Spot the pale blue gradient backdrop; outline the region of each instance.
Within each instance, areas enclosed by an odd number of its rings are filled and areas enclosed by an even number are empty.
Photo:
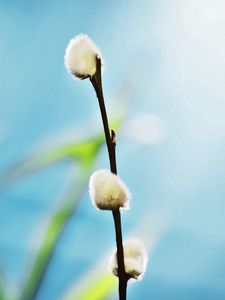
[[[118,171],[133,192],[132,209],[123,214],[124,235],[130,235],[148,211],[150,217],[145,229],[150,235],[152,222],[164,224],[163,231],[151,254],[146,276],[142,282],[129,287],[129,299],[223,300],[225,293],[225,137],[225,1],[204,0],[134,1],[123,0],[119,1],[0,1],[0,6],[0,154],[0,165],[1,171],[24,158],[43,143],[69,132],[77,136],[82,128],[93,130],[93,118],[96,118],[96,128],[101,128],[98,122],[98,110],[93,91],[88,81],[73,81],[65,70],[63,61],[64,51],[69,39],[80,32],[88,34],[102,50],[106,64],[104,75],[104,87],[108,106],[109,100],[126,80],[131,80],[136,91],[128,113],[127,122],[144,112],[157,115],[164,125],[164,137],[158,145],[141,144],[125,136],[126,126],[118,135]],[[10,287],[19,286],[27,261],[34,250],[36,229],[42,217],[63,192],[73,170],[69,163],[61,163],[15,184],[0,197],[0,263]],[[112,221],[109,214],[95,213],[86,194],[77,214],[69,224],[56,250],[37,299],[42,300],[55,300],[73,280],[81,276],[114,246]],[[97,167],[107,167],[106,151],[102,151]],[[101,230],[101,243],[97,242]]]

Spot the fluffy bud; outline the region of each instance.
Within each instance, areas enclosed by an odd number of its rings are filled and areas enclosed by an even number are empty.
[[[96,46],[92,40],[87,36],[83,34],[80,34],[71,39],[66,49],[64,58],[65,66],[69,73],[70,73],[77,78],[82,79],[88,78],[93,76],[96,72],[96,57],[100,58],[102,63],[100,50]]]
[[[123,245],[124,253],[124,258],[125,270],[127,274],[128,274],[130,278],[138,279],[142,278],[146,269],[147,263],[147,252],[144,245],[142,241],[138,239],[130,239],[126,241],[125,241]],[[112,273],[116,276],[118,276],[117,252],[115,252],[111,258],[110,263],[110,267],[112,271]]]
[[[94,205],[98,208],[104,210],[115,210],[121,208],[129,208],[130,193],[126,186],[118,176],[114,174],[107,170],[100,169],[94,172],[91,176],[89,182],[89,191],[90,197]]]

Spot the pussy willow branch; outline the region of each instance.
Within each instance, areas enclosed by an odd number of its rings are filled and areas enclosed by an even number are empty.
[[[96,61],[97,65],[96,73],[90,80],[95,90],[98,100],[102,119],[108,152],[110,164],[110,168],[112,173],[117,174],[116,157],[115,146],[116,148],[116,138],[115,134],[113,130],[110,132],[108,120],[103,93],[101,75],[101,62],[100,58],[96,57]],[[126,300],[126,294],[128,277],[125,271],[124,258],[123,244],[121,222],[121,218],[120,209],[115,209],[117,210],[112,211],[115,229],[117,250],[118,271],[119,283],[119,300]]]

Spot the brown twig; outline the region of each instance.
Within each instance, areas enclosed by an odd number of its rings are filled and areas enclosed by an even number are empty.
[[[117,174],[116,155],[116,150],[115,152],[116,144],[116,136],[114,131],[109,129],[109,125],[107,115],[103,93],[101,75],[101,59],[96,55],[96,72],[94,76],[90,77],[90,80],[95,90],[99,105],[103,124],[105,136],[108,152],[110,164],[110,168],[112,173]],[[126,295],[128,276],[125,271],[124,258],[123,243],[122,234],[121,217],[120,210],[119,209],[112,211],[115,229],[117,250],[118,271],[119,285],[119,300],[126,300]]]

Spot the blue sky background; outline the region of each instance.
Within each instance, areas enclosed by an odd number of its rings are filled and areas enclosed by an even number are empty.
[[[114,96],[128,81],[133,95],[123,128],[118,133],[118,171],[132,192],[133,198],[130,211],[123,214],[124,233],[127,237],[145,220],[144,231],[147,242],[156,236],[156,242],[151,252],[146,276],[141,283],[133,284],[129,289],[129,299],[217,300],[224,299],[225,289],[225,199],[225,50],[225,4],[223,0],[117,1],[4,1],[0,0],[0,85],[0,171],[5,170],[42,146],[65,136],[85,136],[89,132],[102,130],[94,93],[88,81],[73,81],[65,70],[63,59],[65,49],[70,38],[81,32],[88,34],[102,51],[106,63],[103,79],[108,109]],[[67,162],[58,164],[17,183],[1,194],[0,209],[0,263],[8,283],[7,289],[19,287],[25,267],[35,248],[35,236],[42,218],[64,192],[74,170]],[[98,260],[114,247],[113,227],[110,214],[98,213],[93,209],[86,193],[77,214],[70,222],[57,248],[37,298],[39,300],[56,300],[70,283],[84,275]],[[96,167],[108,167],[105,148],[98,159]],[[142,133],[136,135],[137,127]]]

